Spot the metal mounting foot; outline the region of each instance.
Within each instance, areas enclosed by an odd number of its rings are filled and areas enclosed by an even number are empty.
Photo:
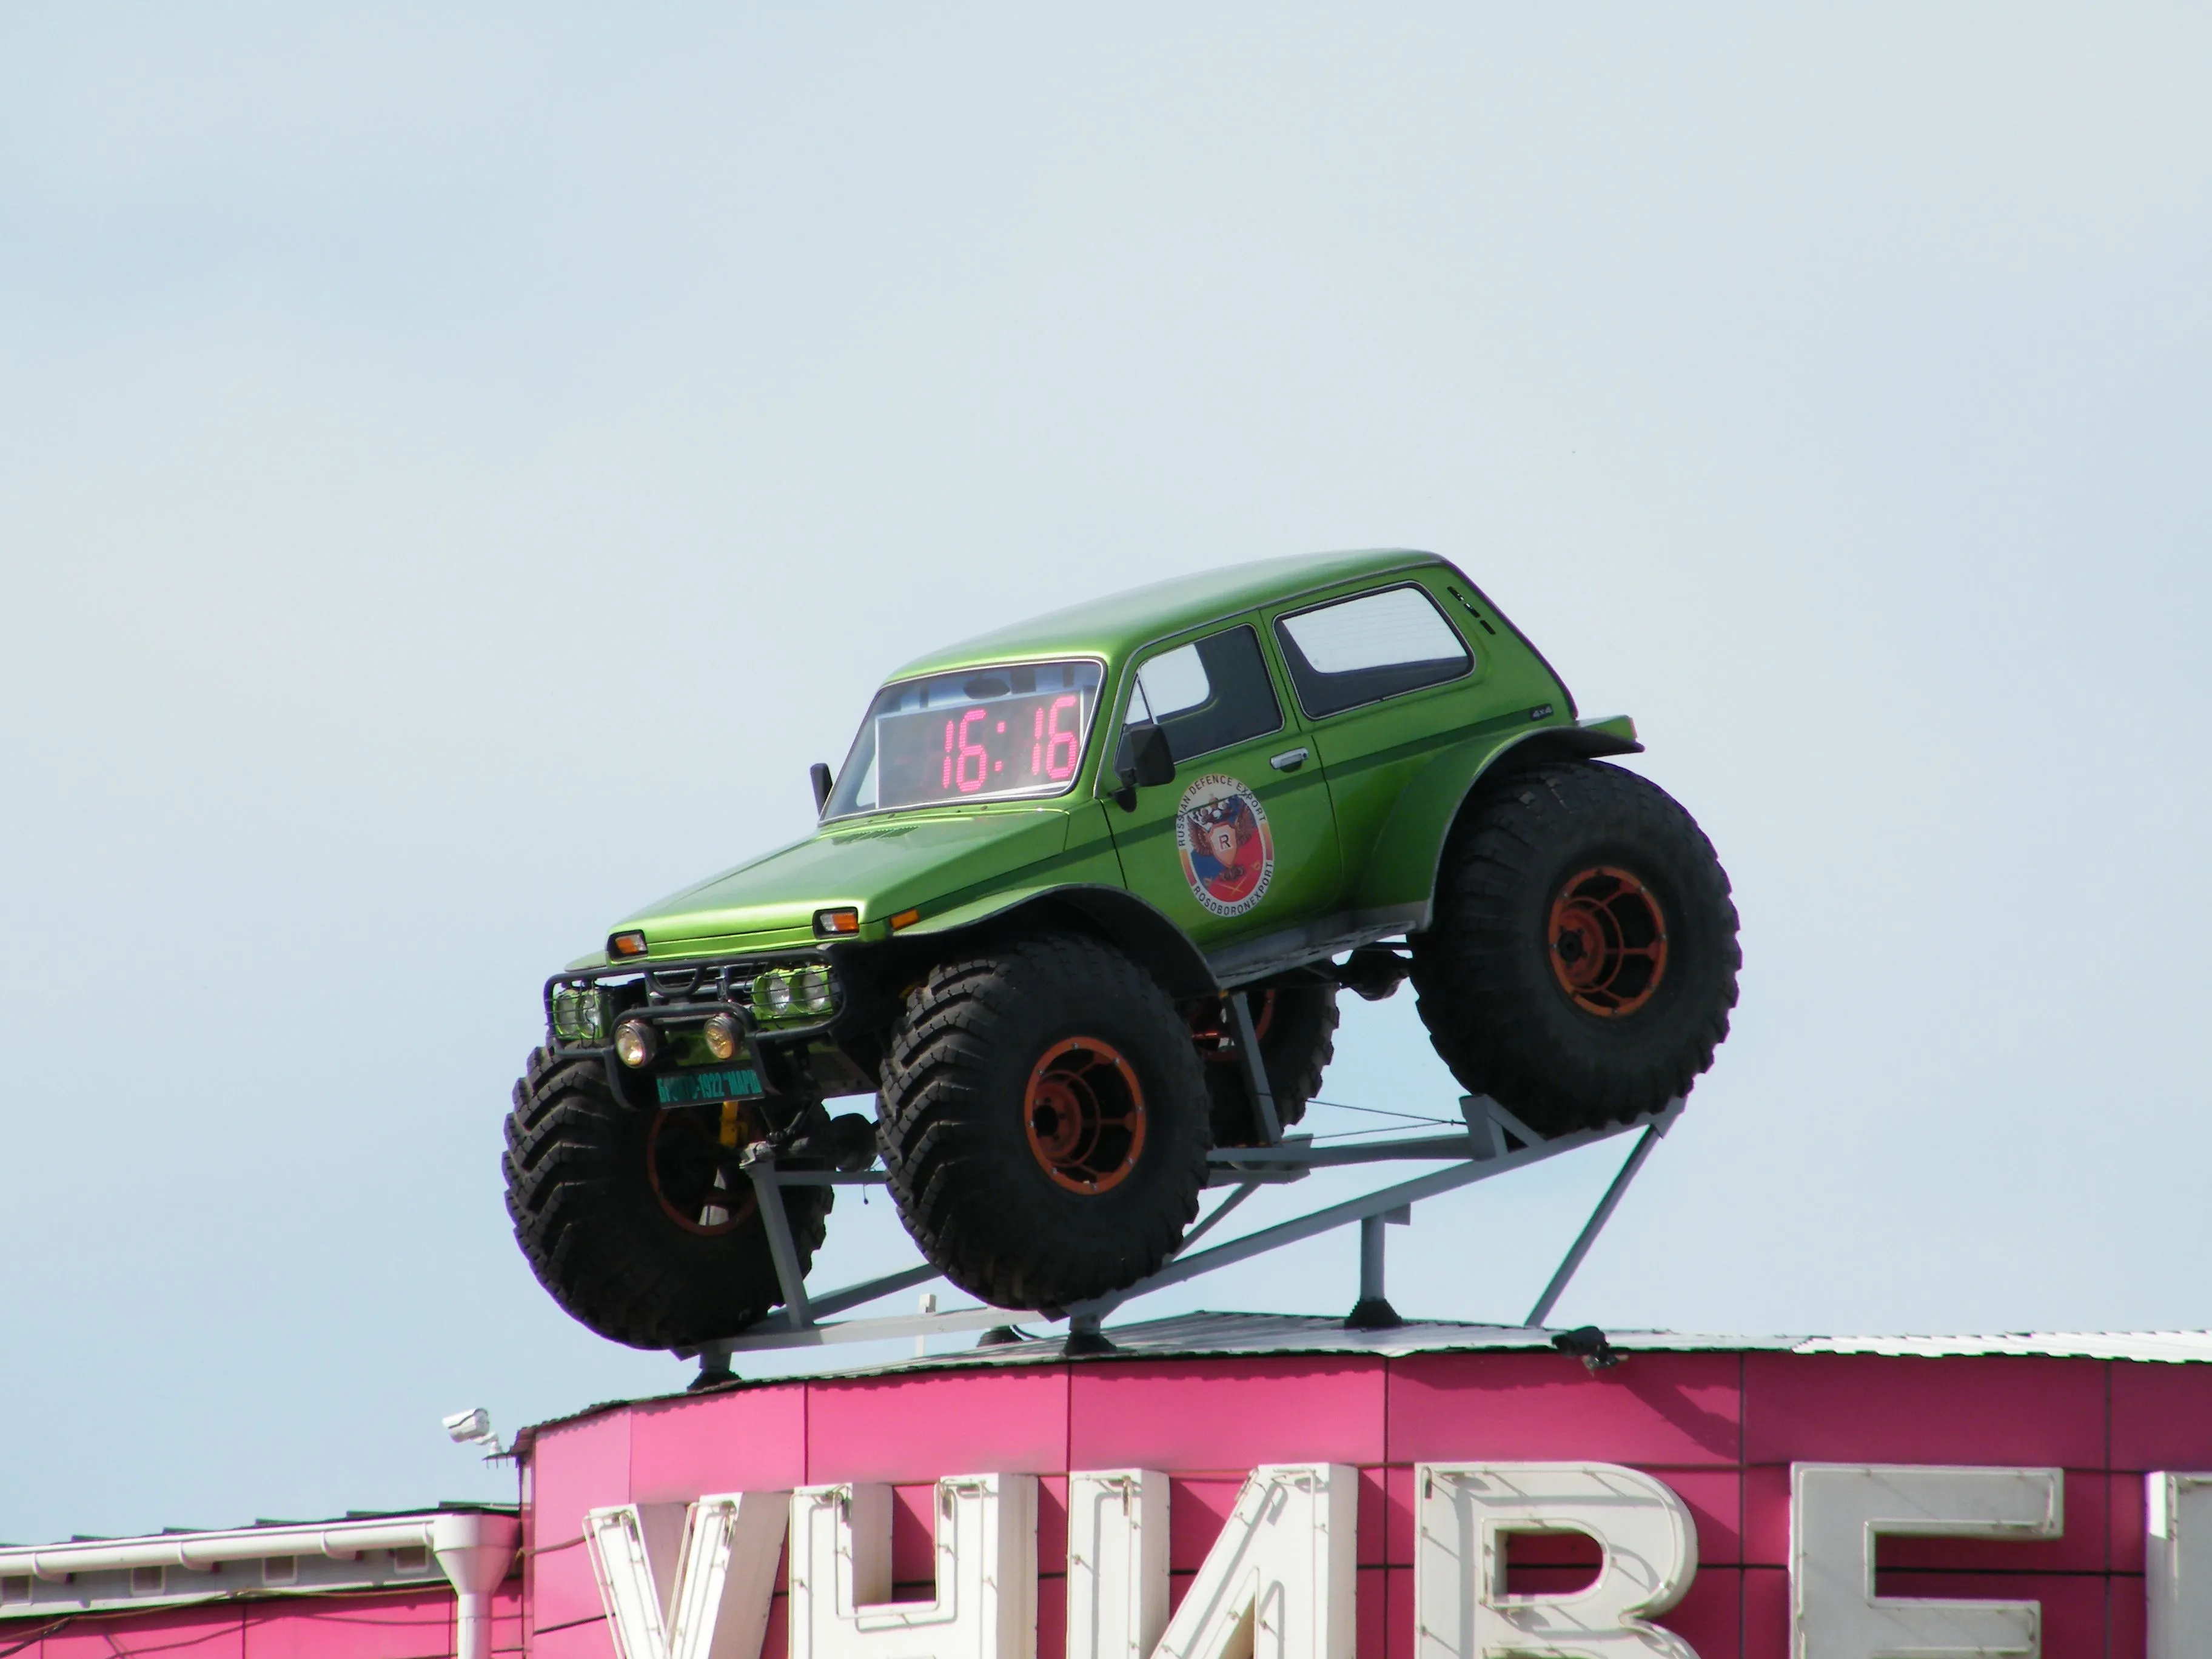
[[[1360,1218],[1359,1297],[1344,1322],[1348,1328],[1366,1330],[1392,1328],[1405,1322],[1387,1298],[1385,1288],[1386,1247],[1385,1227],[1390,1224],[1411,1224],[1410,1205]]]
[[[1115,1345],[1102,1333],[1098,1316],[1079,1315],[1071,1319],[1069,1332],[1063,1343],[1063,1353],[1070,1357],[1082,1357],[1109,1353],[1115,1351]]]

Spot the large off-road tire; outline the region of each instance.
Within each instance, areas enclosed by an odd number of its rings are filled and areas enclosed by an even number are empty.
[[[508,1208],[518,1241],[540,1282],[566,1311],[599,1334],[642,1349],[690,1346],[735,1334],[783,1300],[749,1181],[730,1170],[720,1106],[641,1110],[615,1099],[599,1059],[561,1060],[536,1050],[514,1089],[503,1161]],[[833,1192],[826,1186],[784,1189],[787,1212],[803,1268],[823,1241]],[[747,1110],[732,1123],[744,1145],[757,1137],[759,1124]]]
[[[1318,1093],[1322,1073],[1334,1055],[1334,1035],[1339,1024],[1335,985],[1316,981],[1267,988],[1249,993],[1261,1056],[1281,1126],[1287,1127],[1303,1120],[1308,1103]],[[1234,1025],[1224,1006],[1212,1005],[1194,1021],[1194,1033],[1205,1064],[1214,1146],[1256,1145],[1260,1137],[1243,1063],[1233,1043]]]
[[[1191,1220],[1206,1175],[1208,1096],[1187,1024],[1156,984],[1125,957],[1087,937],[1065,935],[1010,943],[938,964],[908,996],[882,1072],[880,1137],[894,1201],[923,1255],[959,1287],[997,1306],[1055,1310],[1134,1283],[1170,1258]]]
[[[1709,842],[1686,811],[1656,785],[1617,767],[1556,761],[1512,773],[1472,803],[1446,842],[1431,927],[1412,937],[1412,975],[1421,1016],[1437,1052],[1469,1092],[1490,1095],[1545,1135],[1626,1121],[1687,1092],[1727,1033],[1741,958],[1729,882]]]

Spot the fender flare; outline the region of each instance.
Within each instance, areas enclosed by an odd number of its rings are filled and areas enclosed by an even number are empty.
[[[1024,890],[1005,890],[925,922],[896,936],[902,945],[949,941],[981,930],[1001,931],[1025,921],[1047,921],[1057,912],[1064,919],[1071,916],[1108,940],[1141,967],[1172,1000],[1181,1002],[1221,995],[1220,985],[1202,953],[1177,925],[1147,901],[1123,889],[1101,884],[1069,884]]]
[[[1464,740],[1439,752],[1403,790],[1368,860],[1369,878],[1362,884],[1358,902],[1362,909],[1419,905],[1422,914],[1414,932],[1427,926],[1445,841],[1468,803],[1486,781],[1498,775],[1503,763],[1561,758],[1589,759],[1644,751],[1631,720],[1618,717],[1577,725],[1557,725],[1490,733]],[[1408,872],[1418,872],[1418,891],[1407,878]]]

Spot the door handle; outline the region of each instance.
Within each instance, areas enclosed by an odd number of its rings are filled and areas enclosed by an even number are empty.
[[[1269,763],[1274,769],[1284,772],[1297,771],[1310,757],[1310,749],[1299,746],[1271,757]]]

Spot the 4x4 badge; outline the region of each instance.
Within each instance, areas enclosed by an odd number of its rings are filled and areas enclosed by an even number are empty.
[[[1255,793],[1239,780],[1224,775],[1206,775],[1196,779],[1183,794],[1177,808],[1176,836],[1183,872],[1199,903],[1216,915],[1232,918],[1253,909],[1264,898],[1273,878],[1273,847],[1265,811]]]

